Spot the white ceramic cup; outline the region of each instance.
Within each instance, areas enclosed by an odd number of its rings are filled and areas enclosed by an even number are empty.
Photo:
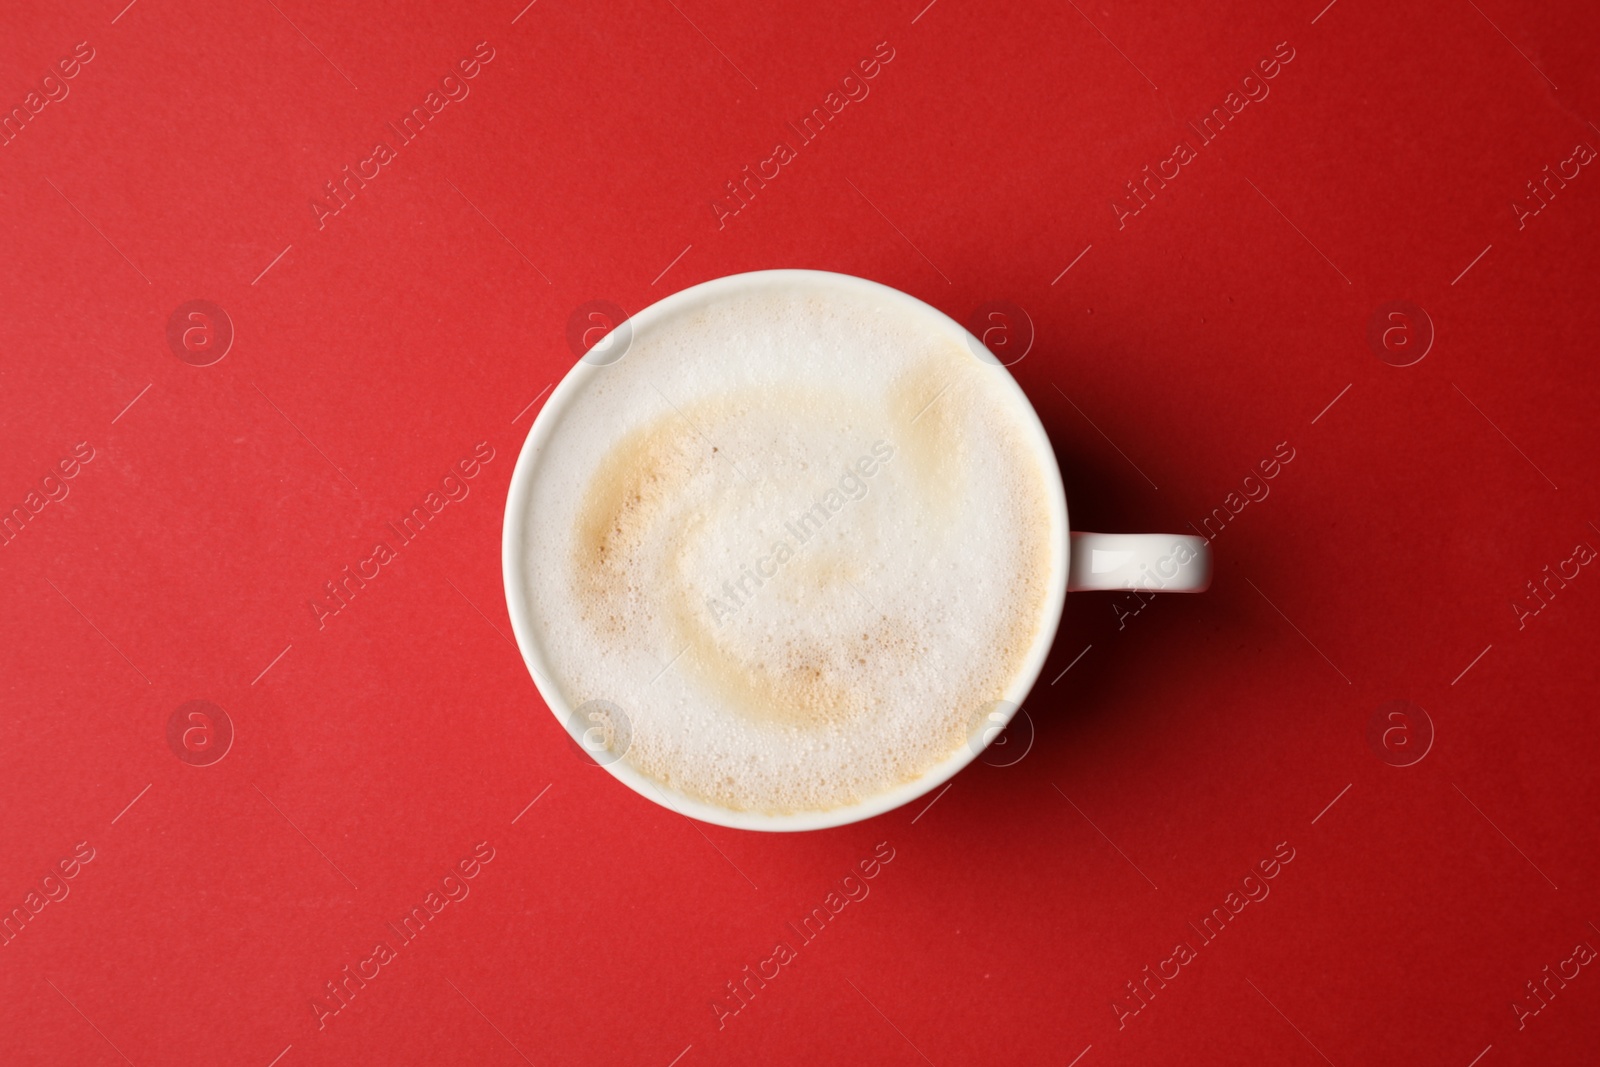
[[[1067,591],[1136,589],[1167,592],[1200,592],[1210,584],[1210,545],[1205,538],[1182,535],[1070,533],[1061,476],[1045,429],[1014,378],[964,327],[929,305],[889,287],[849,275],[809,270],[771,270],[733,275],[702,283],[664,298],[609,330],[567,373],[536,418],[516,464],[508,494],[502,543],[503,573],[508,610],[520,650],[544,700],[576,745],[604,757],[596,761],[634,792],[685,815],[711,823],[748,830],[791,831],[831,828],[868,818],[907,804],[945,783],[980,754],[1022,704],[1042,670],[1057,631]],[[983,358],[1014,395],[1047,485],[1053,532],[1051,573],[1035,639],[1004,698],[974,718],[972,737],[917,778],[849,805],[823,811],[774,814],[729,809],[682,794],[639,772],[589,735],[597,728],[585,722],[557,689],[529,609],[525,518],[546,445],[558,428],[563,410],[591,378],[624,357],[633,340],[648,333],[658,323],[724,297],[768,288],[805,286],[825,298],[830,292],[863,294],[898,307]]]

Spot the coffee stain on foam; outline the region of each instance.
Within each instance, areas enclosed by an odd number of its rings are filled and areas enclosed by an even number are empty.
[[[819,638],[774,635],[741,653],[718,637],[686,559],[721,498],[747,490],[713,441],[740,441],[743,431],[815,419],[839,433],[888,424],[898,475],[911,479],[912,498],[928,507],[932,518],[952,515],[968,502],[968,478],[986,474],[971,469],[971,420],[986,408],[969,354],[940,347],[893,383],[882,407],[872,411],[844,394],[799,388],[774,399],[769,390],[745,389],[685,404],[624,435],[600,461],[579,509],[574,547],[574,591],[599,639],[661,646],[667,659],[681,651],[676,668],[691,672],[728,707],[763,727],[819,737],[848,730],[885,697],[873,680],[915,672],[935,634],[919,631],[912,621],[876,611],[848,633]],[[1026,482],[1015,485],[1017,514],[995,516],[996,532],[1020,552],[1014,581],[998,592],[1013,606],[998,625],[971,637],[988,646],[985,668],[928,708],[931,729],[921,745],[913,741],[886,769],[886,780],[862,791],[864,796],[912,779],[966,742],[969,712],[999,699],[1020,668],[1037,632],[1049,569],[1049,512],[1042,473],[1021,462]],[[810,555],[783,566],[758,595],[780,597],[805,612],[808,598],[847,594],[837,583],[862,577],[855,562],[813,543]],[[641,771],[699,798],[737,809],[751,806],[739,782],[684,781],[669,750],[636,744],[628,759]],[[1029,449],[1019,430],[1000,421],[979,430],[998,433],[1005,448]],[[829,805],[852,802],[836,796]]]
[[[920,497],[948,515],[966,496],[968,444],[965,433],[965,417],[973,400],[972,357],[947,345],[930,350],[920,362],[899,376],[889,389],[888,404],[896,446],[913,472]]]
[[[939,515],[950,516],[970,506],[972,479],[1007,476],[996,472],[1011,471],[1007,493],[1012,510],[992,516],[991,538],[1007,542],[1006,551],[1016,562],[1011,582],[994,592],[1014,607],[988,633],[973,637],[987,644],[989,669],[970,679],[970,690],[955,696],[957,706],[973,710],[999,700],[1022,667],[1038,633],[1051,567],[1051,521],[1046,480],[1037,463],[1030,461],[1033,446],[1017,421],[998,415],[993,399],[982,395],[990,385],[985,376],[1007,372],[976,360],[963,347],[942,341],[930,346],[920,361],[896,380],[889,394],[898,446],[914,476],[918,493]],[[965,743],[966,719],[951,719],[951,748]],[[992,452],[1016,457],[1013,462],[984,464],[979,458]]]
[[[762,659],[751,661],[730,648],[707,623],[702,590],[694,586],[683,564],[689,543],[700,536],[715,495],[742,492],[738,475],[717,461],[715,440],[738,440],[741,424],[782,425],[807,416],[835,426],[854,405],[844,394],[792,392],[777,402],[764,393],[741,391],[685,405],[625,435],[600,462],[579,509],[574,547],[574,587],[588,623],[605,639],[661,640],[681,654],[679,666],[692,671],[728,705],[756,721],[811,730],[839,724],[862,711],[859,678],[846,679],[841,657],[863,658],[854,644],[796,640],[760,650]],[[823,558],[782,569],[772,581],[829,583],[840,573]],[[894,642],[885,619],[876,644],[886,647]],[[668,591],[662,616],[648,594]]]
[[[639,621],[639,567],[651,533],[668,503],[692,481],[710,470],[713,446],[699,442],[681,417],[675,414],[638,427],[621,438],[603,458],[589,484],[577,514],[573,553],[575,595],[589,624],[606,637],[618,637]]]

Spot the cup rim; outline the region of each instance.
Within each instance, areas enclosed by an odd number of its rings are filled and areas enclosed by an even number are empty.
[[[524,556],[526,518],[539,457],[570,401],[596,376],[608,368],[579,358],[563,377],[535,418],[520,451],[509,486],[502,530],[502,574],[507,608],[516,642],[538,692],[569,738],[582,749],[571,720],[574,711],[553,683],[541,680],[554,676],[538,644],[528,601]],[[980,747],[967,742],[913,780],[834,809],[785,813],[734,810],[692,797],[655,780],[621,759],[597,764],[639,795],[688,817],[730,828],[763,831],[806,831],[847,825],[897,809],[943,785],[979,756],[993,738],[991,733]],[[1035,685],[1054,642],[1064,608],[1070,558],[1069,528],[1064,486],[1049,438],[1031,402],[1006,366],[990,361],[989,366],[1003,377],[1016,400],[1043,476],[1052,520],[1052,562],[1040,624],[1023,663],[1003,697],[1000,712],[1008,724]],[[653,303],[625,320],[635,337],[655,324],[696,304],[731,293],[787,285],[808,285],[823,291],[849,290],[870,294],[906,309],[976,352],[984,346],[966,328],[932,305],[890,286],[848,274],[807,269],[773,269],[727,275],[682,289]]]

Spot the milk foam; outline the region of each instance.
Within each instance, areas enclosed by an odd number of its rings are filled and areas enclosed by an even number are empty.
[[[787,281],[744,295],[719,297],[643,329],[621,361],[595,372],[566,406],[537,460],[525,527],[529,603],[535,641],[569,706],[607,700],[628,716],[630,741],[623,759],[664,785],[726,808],[778,813],[838,808],[912,780],[965,744],[975,721],[1016,680],[1041,623],[1053,559],[1053,513],[1024,408],[1000,371],[925,320],[873,294],[819,294]]]

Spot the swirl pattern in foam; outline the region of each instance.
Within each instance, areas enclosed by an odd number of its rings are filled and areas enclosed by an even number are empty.
[[[625,358],[590,375],[562,411],[538,458],[525,524],[529,614],[544,660],[569,706],[608,700],[630,718],[628,762],[663,785],[728,809],[780,813],[836,809],[915,779],[966,743],[976,713],[1002,698],[1019,674],[1041,624],[1054,558],[1054,522],[1029,411],[999,369],[907,309],[863,293],[827,294],[790,283],[722,297],[651,324],[634,338]]]

